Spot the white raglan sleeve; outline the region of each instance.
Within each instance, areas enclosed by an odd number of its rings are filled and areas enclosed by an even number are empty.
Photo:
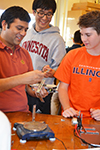
[[[57,69],[59,64],[60,64],[66,53],[65,44],[64,40],[61,38],[61,39],[57,41],[57,43],[54,47],[54,49],[52,55],[52,61],[51,68],[55,69],[56,70]]]

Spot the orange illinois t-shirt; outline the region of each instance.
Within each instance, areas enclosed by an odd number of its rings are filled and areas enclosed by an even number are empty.
[[[70,102],[70,104],[74,109],[79,110],[83,113],[83,116],[90,116],[90,108],[100,109],[100,55],[96,56],[91,55],[87,52],[85,47],[80,47],[82,48],[75,49],[71,51],[65,56],[57,70],[54,76],[61,81],[66,83],[69,84],[68,91],[69,98]]]

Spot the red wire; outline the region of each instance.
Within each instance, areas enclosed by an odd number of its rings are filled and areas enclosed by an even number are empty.
[[[78,137],[81,138],[77,130],[77,123],[75,126],[75,131]]]

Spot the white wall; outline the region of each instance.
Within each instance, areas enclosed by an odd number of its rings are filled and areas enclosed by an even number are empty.
[[[73,4],[74,3],[79,3],[81,1],[79,0],[68,0],[68,11],[70,11]]]
[[[32,13],[32,4],[33,0],[0,0],[0,9],[5,9],[11,6],[16,5],[23,7],[30,13]]]
[[[0,7],[1,9],[5,9],[10,6],[15,5],[19,5],[25,8],[29,11],[30,14],[31,12],[32,8],[31,10],[31,5],[33,1],[34,0],[0,0]],[[75,3],[82,1],[83,0],[68,0],[68,10],[71,10],[72,4]],[[65,0],[61,0],[61,5],[63,5],[64,1]],[[57,3],[59,3],[59,0],[56,0]]]
[[[57,9],[54,17],[55,21],[54,19],[54,25],[58,26],[60,30],[60,33],[63,37],[65,41],[66,36],[65,38],[66,28],[67,15],[68,9],[68,0],[56,0],[57,2]]]
[[[56,0],[57,4],[57,9],[55,15],[54,13],[53,21],[53,25],[58,26],[60,29],[60,33],[64,39],[66,43],[67,27],[67,14],[69,9],[70,11],[73,4],[74,3],[80,2],[80,0]],[[16,5],[23,7],[30,13],[32,13],[32,4],[33,0],[0,0],[0,9],[5,9],[11,6]]]

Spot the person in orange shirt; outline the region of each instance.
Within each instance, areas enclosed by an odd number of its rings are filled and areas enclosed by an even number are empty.
[[[99,85],[100,81],[100,11],[92,11],[90,12],[85,14],[81,16],[80,16],[78,24],[80,29],[81,37],[82,40],[85,46],[77,49],[72,50],[65,56],[57,70],[54,76],[61,81],[58,90],[59,98],[63,108],[63,112],[62,115],[67,118],[68,117],[73,117],[78,115],[80,110],[83,115],[83,117],[91,117],[95,119],[100,121],[100,89]]]

